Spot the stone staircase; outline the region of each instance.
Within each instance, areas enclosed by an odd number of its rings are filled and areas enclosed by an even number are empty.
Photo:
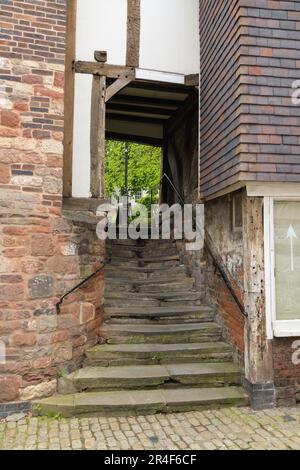
[[[194,279],[188,276],[173,243],[164,240],[140,242],[116,240],[107,243],[112,263],[105,268],[105,319],[102,329],[102,342],[87,351],[83,368],[59,380],[59,395],[37,401],[39,413],[59,413],[64,416],[87,414],[136,414],[190,410],[213,407],[246,405],[248,400],[241,386],[241,372],[233,362],[231,348],[222,340],[221,329],[215,321],[214,309],[201,303],[200,295],[194,289]]]

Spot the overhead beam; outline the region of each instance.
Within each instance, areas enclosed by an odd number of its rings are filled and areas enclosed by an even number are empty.
[[[189,114],[196,110],[198,106],[198,102],[197,95],[198,94],[194,93],[187,98],[183,104],[177,111],[170,119],[167,123],[165,127],[165,134],[168,135],[172,134],[181,124],[186,118]]]
[[[107,102],[120,91],[124,88],[130,83],[134,80],[134,73],[130,73],[123,76],[118,79],[112,84],[107,88],[105,101]]]
[[[154,107],[175,109],[182,105],[184,101],[178,100],[165,99],[149,98],[141,96],[127,95],[123,94],[119,94],[114,96],[110,103],[117,103],[115,102],[122,103],[127,103],[133,106],[140,106],[138,105],[145,106]]]
[[[133,67],[120,66],[88,61],[76,61],[75,64],[75,73],[90,74],[95,75],[104,76],[108,78],[116,78],[114,79],[123,78],[132,78],[132,76],[135,76],[135,68]]]
[[[122,141],[126,141],[147,145],[153,145],[151,146],[161,147],[163,143],[162,139],[151,137],[142,136],[130,134],[114,133],[116,132],[107,131],[106,134],[106,139]]]
[[[66,39],[65,71],[64,109],[64,147],[63,170],[63,193],[64,197],[72,197],[72,171],[73,149],[73,132],[74,110],[74,101],[75,77],[73,65],[75,59],[76,25],[77,0],[71,0],[67,2],[67,16]]]
[[[182,84],[177,84],[165,82],[152,81],[148,80],[138,80],[136,79],[133,83],[131,88],[138,89],[144,89],[152,91],[157,91],[163,93],[172,93],[185,94],[187,95],[194,92],[193,88],[187,86]]]
[[[167,116],[171,117],[175,110],[163,108],[159,108],[143,106],[136,106],[132,104],[121,104],[113,102],[109,102],[107,106],[107,111],[109,112],[110,110],[114,111],[118,111],[128,113],[137,113],[155,115],[160,115]]]
[[[191,86],[195,87],[199,86],[199,74],[190,74],[185,76],[185,85],[187,86]]]
[[[108,112],[107,111],[106,116],[107,120],[110,120],[134,122],[150,124],[163,125],[169,121],[166,119],[157,118],[151,117],[151,118],[146,117],[134,116],[123,114],[125,115]]]
[[[141,15],[141,9],[140,0],[127,0],[127,40],[126,61],[127,66],[139,67],[140,49],[140,37]]]

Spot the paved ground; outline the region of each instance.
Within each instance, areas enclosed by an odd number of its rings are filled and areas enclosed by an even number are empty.
[[[295,449],[300,450],[300,408],[284,408],[256,413],[246,408],[229,408],[220,410],[149,416],[110,418],[99,417],[64,419],[23,417],[17,421],[0,421],[0,449],[69,449],[136,450],[140,449],[153,450],[171,450],[232,449]]]

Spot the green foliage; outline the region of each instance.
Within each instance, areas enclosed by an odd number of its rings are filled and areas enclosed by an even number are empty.
[[[138,200],[138,203],[143,205],[146,206],[149,212],[151,211],[151,204],[158,204],[158,192],[153,192],[152,198],[152,202],[151,199],[151,195],[149,194],[143,197]]]
[[[136,194],[138,191],[147,190],[159,185],[160,175],[160,170],[161,152],[160,148],[132,143],[129,143],[128,180],[128,187],[131,195]],[[125,143],[116,141],[108,140],[106,144],[105,171],[105,181],[106,195],[110,196],[114,193],[114,189],[119,188],[124,194],[124,172],[125,150]]]

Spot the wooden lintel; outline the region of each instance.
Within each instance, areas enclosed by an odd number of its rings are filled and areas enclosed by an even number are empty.
[[[107,104],[107,112],[112,111],[116,111],[126,113],[144,114],[149,115],[166,116],[170,117],[177,111],[173,109],[163,108],[159,107],[159,104],[157,107],[143,106],[133,104],[128,104],[113,102],[112,101]]]
[[[77,73],[90,74],[98,76],[104,76],[108,78],[128,78],[135,74],[135,68],[133,67],[120,66],[116,65],[104,64],[96,62],[80,61],[75,61],[75,72]]]
[[[119,114],[111,112],[107,112],[106,115],[107,120],[135,122],[149,124],[159,125],[163,125],[167,123],[169,119],[164,119],[152,117],[137,116],[125,114]]]
[[[111,102],[117,102],[132,105],[134,106],[137,105],[163,108],[167,109],[171,109],[172,111],[182,105],[183,101],[177,100],[166,99],[158,98],[151,98],[143,96],[129,95],[119,94],[112,98]]]
[[[90,185],[90,191],[93,198],[102,197],[104,190],[104,172],[105,140],[105,105],[106,83],[106,76],[93,75],[92,91],[91,112],[90,148],[91,150],[91,162]]]
[[[126,74],[126,78],[125,75],[121,77],[108,87],[106,91],[106,95],[105,102],[107,102],[115,95],[124,88],[130,83],[134,80],[135,75],[136,74],[132,73],[130,74]]]
[[[145,145],[149,145],[159,147],[161,147],[163,143],[162,139],[151,137],[137,135],[117,133],[108,131],[106,133],[106,138],[108,139],[122,141],[122,142],[127,141],[141,144]]]
[[[192,94],[185,100],[183,104],[177,111],[172,118],[169,119],[165,127],[165,131],[166,135],[169,135],[173,133],[180,125],[186,118],[188,114],[192,112],[197,109],[198,103],[197,95],[195,93],[193,94]]]
[[[192,86],[196,87],[199,86],[199,74],[190,74],[185,76],[185,85],[188,86]]]

